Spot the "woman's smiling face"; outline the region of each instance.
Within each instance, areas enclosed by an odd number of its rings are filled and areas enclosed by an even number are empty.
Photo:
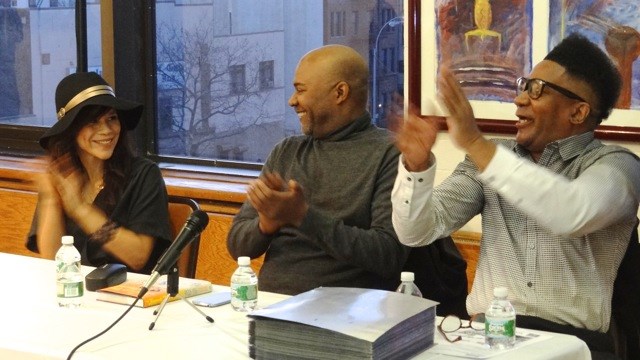
[[[116,110],[111,109],[101,115],[95,120],[88,123],[80,129],[76,137],[77,146],[81,157],[88,155],[103,160],[108,160],[113,154],[116,145],[119,139],[121,128],[121,124]]]

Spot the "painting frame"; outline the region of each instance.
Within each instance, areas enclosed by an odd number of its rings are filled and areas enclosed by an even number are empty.
[[[423,115],[441,115],[436,99],[436,81],[438,61],[438,53],[436,49],[436,21],[435,0],[407,0],[407,7],[412,7],[416,15],[414,23],[408,28],[408,32],[409,84],[409,101],[419,106]],[[515,105],[504,101],[482,100],[475,100],[471,100],[479,127],[485,132],[500,134],[515,134]],[[607,140],[628,141],[640,141],[640,110],[632,109],[614,109],[612,115],[600,125],[596,131],[596,137]],[[549,17],[549,8],[551,0],[537,0],[531,4],[532,15],[531,40],[531,64],[535,64],[543,59],[548,51],[550,22]],[[542,27],[538,24],[547,24]],[[637,122],[638,126],[633,125]]]

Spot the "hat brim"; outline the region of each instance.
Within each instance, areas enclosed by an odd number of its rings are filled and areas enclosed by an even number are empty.
[[[74,121],[78,114],[85,106],[94,105],[104,106],[113,108],[117,111],[121,124],[128,130],[133,130],[137,125],[143,112],[143,105],[139,103],[117,98],[110,95],[99,95],[88,99],[75,107],[69,111],[40,137],[39,144],[46,150],[48,146],[49,139],[64,132]]]

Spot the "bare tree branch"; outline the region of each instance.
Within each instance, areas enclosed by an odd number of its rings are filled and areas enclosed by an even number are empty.
[[[193,28],[185,29],[173,24],[159,24],[157,36],[158,67],[157,71],[159,93],[172,98],[171,114],[162,114],[171,119],[171,129],[179,133],[187,156],[198,156],[203,148],[213,144],[216,140],[243,133],[248,127],[260,123],[269,116],[265,105],[269,97],[269,91],[261,91],[260,86],[259,62],[265,59],[265,51],[262,45],[245,37],[235,36],[214,36],[211,20],[198,22]],[[230,68],[243,64],[245,77],[244,90],[232,93]]]

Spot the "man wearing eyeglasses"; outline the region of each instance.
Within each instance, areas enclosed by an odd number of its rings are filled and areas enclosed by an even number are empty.
[[[451,140],[468,155],[447,179],[434,189],[435,160],[431,152],[438,130],[437,122],[430,118],[421,118],[413,108],[400,121],[396,143],[402,154],[392,196],[394,227],[401,242],[410,246],[426,245],[458,229],[479,213],[482,217],[482,242],[474,282],[466,303],[468,314],[482,313],[488,308],[494,287],[506,286],[517,313],[519,326],[571,333],[585,340],[594,355],[613,351],[607,332],[610,325],[612,292],[616,273],[635,227],[640,193],[640,165],[636,156],[622,147],[603,144],[594,138],[594,131],[603,119],[608,117],[620,93],[620,75],[605,53],[584,37],[571,35],[558,44],[527,76],[516,81],[516,135],[514,140],[488,140],[478,129],[471,106],[455,77],[446,71],[439,79],[440,98],[449,112],[446,121]]]

